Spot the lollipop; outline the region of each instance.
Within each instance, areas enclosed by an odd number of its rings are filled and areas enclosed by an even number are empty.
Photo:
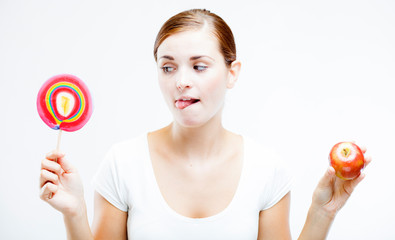
[[[62,130],[68,131],[70,132],[78,130],[86,124],[92,113],[92,100],[87,86],[78,78],[72,75],[66,74],[54,76],[45,82],[39,91],[37,98],[37,110],[42,120],[52,129],[59,130],[56,150],[59,151],[61,134]],[[52,199],[52,194],[48,197]]]
[[[87,86],[78,78],[72,75],[66,74],[54,76],[45,82],[39,91],[37,98],[37,110],[42,120],[51,128],[57,130],[63,130],[71,132],[78,130],[86,124],[92,113],[92,100]]]

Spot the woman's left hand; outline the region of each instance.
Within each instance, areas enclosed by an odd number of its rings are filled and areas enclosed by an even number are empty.
[[[323,211],[331,217],[334,218],[337,212],[343,207],[350,196],[356,187],[365,177],[364,173],[361,173],[360,176],[355,179],[351,180],[343,180],[337,177],[336,177],[334,168],[331,165],[327,170],[325,174],[321,179],[313,194],[313,200],[312,205],[316,209],[325,210]],[[361,147],[365,160],[365,167],[372,161],[371,157],[365,155],[366,149],[365,147]]]

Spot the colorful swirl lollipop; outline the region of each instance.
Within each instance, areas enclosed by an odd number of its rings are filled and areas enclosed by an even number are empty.
[[[62,130],[72,132],[80,129],[87,123],[92,113],[92,103],[91,96],[87,87],[80,79],[75,76],[68,74],[62,74],[54,76],[45,82],[39,91],[37,98],[37,110],[42,120],[51,128],[57,130]]]

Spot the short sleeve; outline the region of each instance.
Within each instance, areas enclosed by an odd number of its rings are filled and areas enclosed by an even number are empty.
[[[260,210],[265,210],[271,208],[277,203],[291,190],[293,181],[293,177],[289,168],[283,164],[279,164],[274,167],[273,173],[269,179],[268,185],[262,193],[261,199],[263,200],[262,209]]]
[[[109,202],[116,207],[122,211],[128,211],[128,206],[126,201],[125,196],[127,196],[121,174],[120,170],[122,167],[119,160],[116,155],[115,147],[112,147],[108,152],[105,157],[101,163],[97,172],[92,179],[92,183],[96,191],[101,195]]]

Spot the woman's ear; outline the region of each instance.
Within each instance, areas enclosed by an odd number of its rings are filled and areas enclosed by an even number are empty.
[[[229,89],[233,88],[235,84],[238,79],[239,74],[241,69],[241,62],[236,60],[237,61],[232,62],[232,63],[229,70],[229,76],[227,86],[228,90]]]

